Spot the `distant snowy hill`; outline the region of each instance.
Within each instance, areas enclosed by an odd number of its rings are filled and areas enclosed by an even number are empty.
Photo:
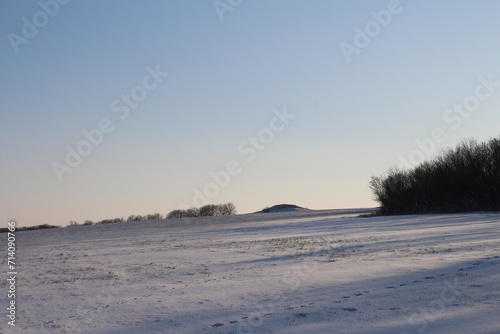
[[[275,205],[271,207],[269,207],[255,213],[269,213],[286,212],[297,211],[310,210],[296,205],[290,204],[278,204],[280,205]]]

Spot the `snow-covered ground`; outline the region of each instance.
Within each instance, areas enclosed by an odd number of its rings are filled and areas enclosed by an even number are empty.
[[[126,223],[19,232],[17,241],[18,255],[18,315],[16,328],[6,325],[6,282],[2,279],[0,299],[4,314],[0,327],[1,333],[86,333],[109,334],[145,333],[393,333],[478,333],[499,334],[500,328],[500,214],[459,214],[360,218],[348,211],[302,211],[276,214],[254,214],[225,217]]]

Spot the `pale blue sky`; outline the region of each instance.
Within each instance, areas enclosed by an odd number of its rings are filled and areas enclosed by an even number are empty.
[[[211,180],[209,173],[224,169],[228,161],[237,161],[242,169],[210,202],[234,202],[241,213],[256,211],[267,205],[291,203],[315,209],[377,206],[367,184],[371,176],[381,174],[417,149],[414,141],[428,139],[435,128],[443,128],[448,139],[436,146],[436,150],[455,145],[462,138],[474,137],[483,140],[500,135],[500,87],[480,88],[481,93],[490,93],[456,130],[443,117],[447,109],[474,95],[482,77],[500,83],[500,1],[401,1],[388,23],[348,62],[340,48],[342,42],[354,45],[355,26],[363,30],[374,18],[371,13],[387,9],[391,1],[243,1],[220,18],[211,0],[169,1],[72,1],[59,7],[52,17],[44,13],[40,3],[55,12],[54,0],[26,1],[7,0],[0,3],[0,227],[14,217],[21,226],[47,223],[64,225],[71,220],[80,221],[170,211],[193,203],[194,188],[202,190]],[[95,129],[104,118],[110,119],[114,128],[71,173],[65,173],[60,183],[52,165],[54,161],[64,164],[68,145],[74,149],[85,138],[81,131]],[[249,163],[237,146],[266,128],[275,115],[272,111],[285,109],[296,117]],[[170,73],[123,121],[111,109],[112,102],[141,85],[150,68]],[[25,38],[27,20],[31,24],[40,19],[37,35]],[[13,47],[13,33],[28,42]]]

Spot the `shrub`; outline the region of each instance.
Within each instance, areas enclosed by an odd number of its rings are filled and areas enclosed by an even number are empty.
[[[130,215],[126,221],[128,222],[133,221],[142,221],[147,220],[147,216],[135,215]]]
[[[227,203],[225,204],[219,205],[220,215],[234,215],[237,213],[236,206],[232,203]]]
[[[102,220],[96,223],[98,224],[102,224],[119,223],[124,222],[124,218],[116,218],[112,219],[108,219]]]
[[[181,210],[174,210],[170,212],[167,216],[168,219],[173,218],[182,218],[183,216],[183,212],[185,211]]]
[[[220,215],[219,213],[218,206],[214,205],[207,205],[200,207],[198,210],[198,215],[201,216],[216,216]]]
[[[198,217],[199,215],[199,209],[192,207],[194,208],[191,208],[187,209],[185,215],[188,217]]]
[[[61,228],[61,226],[57,225],[42,224],[40,225],[26,227],[22,227],[15,229],[18,231],[36,230],[45,229],[57,228]]]
[[[145,220],[158,220],[163,219],[163,218],[162,214],[158,213],[154,213],[156,214],[149,214],[147,215]]]

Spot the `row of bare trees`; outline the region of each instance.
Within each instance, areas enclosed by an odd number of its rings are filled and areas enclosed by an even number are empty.
[[[443,152],[435,159],[421,164],[412,170],[391,169],[386,175],[378,177],[372,177],[370,185],[375,195],[375,199],[381,204],[382,213],[391,214],[441,212],[494,211],[500,210],[500,138],[496,138],[486,142],[479,143],[472,139],[462,142],[456,147]]]
[[[85,220],[83,224],[79,224],[79,223],[75,221],[71,221],[69,222],[69,226],[91,225],[102,224],[120,223],[124,222],[137,221],[158,220],[164,218],[162,214],[158,213],[153,213],[155,214],[148,214],[143,216],[141,215],[130,215],[126,220],[123,218],[118,218],[106,219],[95,222],[94,222],[90,220]]]
[[[130,215],[126,220],[123,218],[118,218],[106,219],[95,222],[87,219],[82,225],[75,221],[70,221],[69,226],[91,225],[102,224],[120,223],[124,222],[158,220],[168,218],[200,217],[203,216],[220,216],[236,214],[236,206],[232,203],[228,203],[224,204],[220,204],[216,205],[212,204],[203,206],[199,208],[192,208],[185,210],[174,210],[164,217],[162,214],[158,213],[143,215]]]
[[[167,218],[178,218],[193,217],[216,216],[232,215],[236,214],[236,206],[232,203],[227,203],[225,204],[220,204],[216,205],[212,204],[203,206],[199,208],[191,208],[184,210],[175,210],[170,212],[167,216]]]

